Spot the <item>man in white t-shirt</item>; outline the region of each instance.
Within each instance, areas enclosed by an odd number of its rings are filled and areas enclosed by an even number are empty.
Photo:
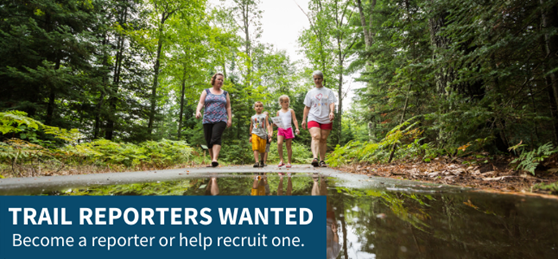
[[[311,147],[314,159],[311,164],[315,167],[326,167],[325,161],[325,157],[327,146],[327,139],[332,129],[332,124],[334,117],[335,104],[337,99],[332,90],[323,86],[323,73],[319,71],[315,71],[313,74],[313,79],[315,84],[315,88],[309,91],[306,96],[304,102],[305,106],[302,123],[301,124],[304,130],[306,127],[306,119],[308,116],[308,126],[312,139]],[[318,160],[319,157],[322,160]]]

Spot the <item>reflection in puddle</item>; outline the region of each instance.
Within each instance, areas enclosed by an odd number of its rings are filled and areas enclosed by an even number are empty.
[[[49,193],[51,195],[260,195],[327,195],[327,258],[558,258],[558,203],[553,200],[470,192],[439,192],[435,190],[425,190],[415,191],[411,188],[382,189],[366,188],[349,188],[350,184],[331,177],[294,173],[290,175],[266,174],[238,174],[227,176],[200,178],[191,178],[187,180],[155,183],[143,183],[75,189]]]

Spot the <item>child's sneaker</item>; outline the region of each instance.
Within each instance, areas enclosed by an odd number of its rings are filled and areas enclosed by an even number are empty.
[[[282,162],[279,162],[281,163],[277,166],[280,167],[284,166],[286,165]]]
[[[292,167],[290,163],[286,165],[286,168],[291,168]]]

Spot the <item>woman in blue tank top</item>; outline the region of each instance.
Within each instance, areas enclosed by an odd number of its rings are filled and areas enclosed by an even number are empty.
[[[212,161],[212,167],[218,167],[218,158],[221,147],[221,137],[225,129],[232,125],[231,108],[230,98],[227,92],[221,89],[224,79],[224,75],[220,73],[216,73],[211,79],[212,88],[205,89],[202,93],[196,111],[196,119],[202,118],[201,109],[204,108],[203,120],[204,134]]]

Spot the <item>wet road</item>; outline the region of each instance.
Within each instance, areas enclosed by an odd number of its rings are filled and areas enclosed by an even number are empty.
[[[554,199],[477,192],[471,189],[343,173],[329,168],[314,168],[307,166],[298,166],[288,170],[269,167],[256,169],[248,166],[235,166],[216,168],[192,168],[172,170],[16,179],[0,179],[0,195],[68,195],[72,196],[93,195],[226,195],[230,196],[261,195],[295,196],[308,195],[322,195],[327,197],[327,246],[329,258],[558,258],[558,201]]]
[[[405,180],[398,180],[389,178],[373,177],[346,173],[329,168],[315,168],[311,166],[303,165],[294,165],[292,169],[280,168],[270,166],[263,168],[254,168],[251,166],[230,166],[214,168],[209,167],[196,167],[180,169],[111,173],[82,175],[56,176],[0,179],[0,195],[12,195],[35,194],[57,190],[63,188],[71,188],[97,186],[127,184],[143,182],[153,182],[172,181],[184,179],[206,177],[226,177],[231,174],[236,173],[280,173],[295,172],[301,174],[308,174],[319,173],[324,175],[342,179],[347,182],[347,185],[354,188],[360,188],[366,186],[380,188],[422,188],[421,186],[427,187],[428,189],[434,186],[439,189],[439,185],[428,184]],[[460,189],[465,188],[445,186],[441,188]]]

